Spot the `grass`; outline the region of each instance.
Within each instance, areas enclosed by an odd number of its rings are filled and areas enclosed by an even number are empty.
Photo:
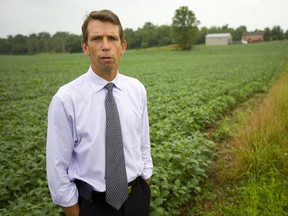
[[[250,104],[242,111],[237,110],[235,115],[223,121],[218,127],[213,136],[223,143],[217,147],[218,155],[215,163],[209,169],[210,179],[205,183],[203,192],[195,198],[193,202],[189,204],[185,207],[185,215],[218,215],[240,216],[249,215],[271,215],[283,216],[288,215],[288,183],[287,179],[288,171],[288,85],[288,64],[286,64],[285,70],[259,105],[254,108],[256,102],[261,98],[250,100]],[[224,139],[229,137],[228,141]]]
[[[231,153],[235,163],[232,166],[234,172],[223,172],[229,178],[236,178],[248,174],[254,174],[261,175],[267,173],[273,167],[277,172],[281,173],[286,172],[288,175],[288,162],[287,158],[288,150],[288,112],[287,114],[288,108],[288,66],[286,66],[286,70],[276,83],[275,83],[273,87],[249,121],[245,127],[241,129],[238,136],[236,136],[233,147],[231,149]]]
[[[203,46],[196,46],[191,52],[173,51],[127,50],[120,63],[120,71],[127,75],[138,78],[146,87],[148,95],[148,103],[152,152],[155,167],[152,182],[152,209],[156,215],[177,215],[182,204],[191,198],[191,191],[198,192],[202,190],[207,199],[203,203],[198,195],[197,208],[189,208],[190,211],[204,214],[199,204],[203,204],[203,209],[212,210],[217,209],[214,215],[228,214],[228,210],[233,213],[233,208],[250,199],[249,187],[239,187],[248,185],[246,179],[252,177],[253,191],[257,191],[256,185],[266,188],[270,180],[276,179],[273,193],[282,194],[277,191],[285,191],[282,186],[283,182],[277,182],[279,174],[283,175],[280,164],[275,167],[278,172],[260,178],[251,174],[253,170],[245,171],[242,179],[238,180],[223,174],[223,179],[219,178],[217,182],[204,182],[219,189],[215,192],[199,185],[202,180],[206,178],[205,171],[211,151],[212,145],[209,139],[205,136],[207,127],[256,94],[261,95],[269,89],[271,81],[275,80],[283,69],[287,55],[288,41],[273,42],[243,45],[209,47]],[[60,55],[44,54],[32,56],[0,56],[0,120],[0,145],[0,215],[59,215],[59,209],[52,202],[47,186],[45,167],[45,149],[47,114],[47,109],[52,96],[60,86],[72,80],[86,71],[90,60],[83,54],[66,54]],[[228,118],[216,132],[214,139],[220,141],[226,141],[223,145],[219,145],[219,149],[227,150],[219,155],[220,159],[227,155],[229,160],[233,159],[231,153],[227,151],[231,143],[227,142],[227,138],[231,137],[235,130],[230,126]],[[219,167],[214,167],[210,176],[209,180],[213,179],[213,175],[220,174],[220,169],[224,168],[228,170],[227,161],[218,159]],[[247,122],[247,115],[239,113],[238,117],[234,124]],[[243,106],[240,110],[247,110]],[[263,180],[263,184],[257,183]],[[239,186],[238,181],[243,184]]]

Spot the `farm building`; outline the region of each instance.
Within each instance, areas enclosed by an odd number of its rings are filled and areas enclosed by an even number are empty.
[[[242,34],[242,41],[247,41],[249,43],[259,42],[264,41],[264,34],[266,34],[262,31],[258,31],[260,32],[247,32]]]
[[[227,45],[232,43],[232,37],[230,33],[214,33],[212,34],[207,34],[205,38],[206,42],[206,45]]]

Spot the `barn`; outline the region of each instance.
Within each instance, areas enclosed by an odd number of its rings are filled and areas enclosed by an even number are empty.
[[[232,43],[232,37],[230,33],[214,33],[212,34],[207,34],[205,38],[206,44],[207,45],[227,45]]]
[[[247,41],[248,43],[252,43],[264,41],[264,37],[265,33],[266,32],[260,31],[256,32],[247,32],[242,34],[242,41]]]

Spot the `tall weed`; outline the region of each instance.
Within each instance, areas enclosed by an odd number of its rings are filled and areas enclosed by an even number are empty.
[[[221,175],[222,179],[229,180],[235,183],[233,180],[241,179],[231,202],[226,199],[222,209],[223,215],[236,216],[252,215],[283,216],[288,215],[288,183],[287,179],[288,171],[288,87],[288,63],[284,72],[275,84],[259,108],[255,110],[254,114],[244,129],[241,130],[229,152],[232,158],[230,168],[223,169]]]

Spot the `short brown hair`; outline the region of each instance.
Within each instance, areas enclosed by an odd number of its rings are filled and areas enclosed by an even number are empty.
[[[106,10],[97,11],[93,11],[88,15],[84,21],[81,30],[82,28],[82,39],[86,44],[88,41],[88,35],[87,28],[89,21],[94,20],[98,20],[104,22],[110,22],[114,24],[119,26],[119,34],[121,42],[121,44],[124,40],[124,34],[122,26],[120,20],[117,15],[112,12],[113,11],[108,10],[104,9]]]

